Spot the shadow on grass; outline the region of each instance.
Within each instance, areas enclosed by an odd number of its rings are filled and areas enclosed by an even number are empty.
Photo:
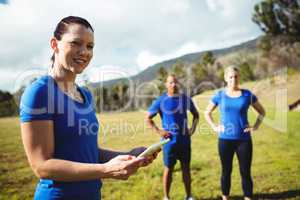
[[[290,190],[288,191],[281,192],[275,193],[260,193],[254,194],[253,199],[254,200],[279,200],[295,198],[299,197],[300,200],[300,190]],[[243,198],[243,196],[231,196],[230,200],[242,200]],[[220,197],[218,198],[204,198],[206,199],[199,198],[202,200],[219,200],[222,198]]]

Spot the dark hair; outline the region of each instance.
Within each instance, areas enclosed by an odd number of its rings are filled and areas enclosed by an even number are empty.
[[[76,16],[69,16],[64,18],[57,24],[57,25],[54,32],[54,36],[57,40],[61,40],[62,36],[62,35],[66,33],[70,24],[78,24],[83,25],[83,26],[92,30],[93,33],[94,31],[94,30],[91,25],[86,19]],[[55,58],[54,53],[51,58],[52,64],[52,68],[54,63]]]

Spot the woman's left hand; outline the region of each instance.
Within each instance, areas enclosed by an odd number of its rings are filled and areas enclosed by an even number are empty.
[[[142,153],[142,152],[146,150],[146,147],[136,147],[138,148],[134,148],[127,153],[131,155],[132,155],[136,157]]]
[[[194,134],[195,130],[191,128],[189,129],[188,130],[188,135],[191,136]]]
[[[245,127],[244,132],[248,133],[252,133],[252,132],[257,130],[257,128],[255,127],[250,126],[246,128]]]
[[[156,158],[158,154],[161,150],[159,150],[155,152],[151,155],[146,157],[145,161],[143,163],[142,161],[141,167],[144,166],[146,166],[152,163],[155,158],[156,160]],[[139,155],[147,149],[146,147],[139,147],[135,148],[130,151],[129,152],[130,155],[134,155],[134,156],[138,157],[138,155]]]

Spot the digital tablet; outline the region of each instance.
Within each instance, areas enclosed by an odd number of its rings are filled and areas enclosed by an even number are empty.
[[[155,152],[162,148],[162,146],[170,141],[169,137],[168,139],[163,140],[158,143],[156,143],[148,147],[145,151],[141,153],[138,157],[146,157],[151,155]]]

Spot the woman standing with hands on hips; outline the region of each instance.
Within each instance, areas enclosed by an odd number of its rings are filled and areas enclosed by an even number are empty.
[[[264,109],[257,99],[257,97],[248,90],[239,88],[239,71],[235,66],[230,66],[225,69],[224,79],[227,84],[226,88],[217,92],[212,98],[206,110],[205,115],[206,120],[215,132],[219,133],[219,137],[218,146],[220,159],[222,167],[221,183],[222,195],[222,200],[228,200],[229,198],[231,183],[231,179],[232,165],[234,153],[236,153],[238,159],[243,191],[245,200],[249,200],[252,199],[253,193],[253,184],[251,176],[252,148],[252,142],[251,135],[260,125],[265,115]],[[259,114],[253,127],[249,125],[247,114],[250,106],[252,106]],[[221,125],[216,124],[213,119],[211,114],[219,105]]]
[[[102,185],[101,179],[105,178],[126,179],[137,171],[139,167],[148,165],[156,157],[156,153],[149,157],[145,158],[135,157],[145,150],[145,147],[136,148],[128,152],[117,152],[99,148],[97,140],[98,136],[99,124],[97,120],[91,93],[87,90],[75,84],[76,75],[81,73],[88,65],[93,56],[94,38],[94,30],[87,20],[80,17],[70,16],[61,20],[58,24],[55,30],[54,35],[50,42],[53,53],[52,59],[53,63],[49,75],[43,76],[38,79],[27,88],[21,98],[20,113],[22,139],[26,154],[31,167],[35,174],[40,180],[36,188],[34,199],[39,200],[69,199],[98,200],[101,198],[100,190]]]

